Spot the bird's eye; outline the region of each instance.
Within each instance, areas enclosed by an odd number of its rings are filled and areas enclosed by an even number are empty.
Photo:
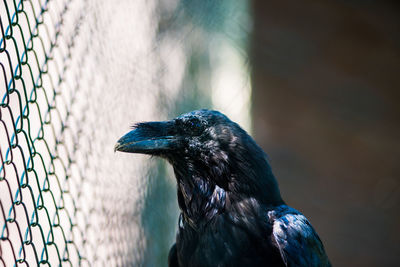
[[[185,126],[185,130],[192,135],[194,134],[196,135],[201,133],[202,131],[202,126],[201,122],[197,119],[191,119],[186,122],[184,128]]]

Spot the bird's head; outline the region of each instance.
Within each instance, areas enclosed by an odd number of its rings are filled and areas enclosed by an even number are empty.
[[[196,110],[182,115],[170,121],[152,122],[139,123],[133,126],[133,130],[118,140],[114,150],[124,152],[148,154],[165,158],[173,165],[178,184],[182,183],[190,187],[196,186],[205,191],[213,189],[217,186],[227,192],[237,193],[243,196],[255,196],[270,202],[281,201],[279,191],[264,152],[246,132],[237,124],[233,122],[220,112],[209,110]]]
[[[114,150],[119,151],[133,153],[139,153],[160,156],[167,159],[172,163],[184,160],[191,160],[200,161],[204,164],[210,164],[213,159],[221,163],[228,160],[226,153],[233,149],[241,140],[240,136],[246,133],[235,123],[229,120],[226,116],[219,112],[208,110],[198,110],[179,116],[171,121],[149,122],[138,123],[133,126],[133,130],[118,140]]]

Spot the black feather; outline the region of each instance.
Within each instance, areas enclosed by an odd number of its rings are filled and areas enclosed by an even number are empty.
[[[331,266],[321,241],[309,222],[301,213],[285,205],[281,197],[277,183],[267,159],[266,155],[250,136],[238,125],[219,112],[207,110],[198,110],[180,116],[167,122],[136,123],[133,136],[140,136],[140,140],[146,137],[151,147],[151,141],[164,138],[160,149],[150,148],[143,153],[160,156],[167,159],[173,166],[177,182],[178,203],[181,211],[176,242],[171,249],[169,256],[169,266]],[[138,152],[132,147],[131,152],[142,154],[143,144]],[[166,143],[166,136],[172,141]],[[130,148],[125,146],[123,152]]]

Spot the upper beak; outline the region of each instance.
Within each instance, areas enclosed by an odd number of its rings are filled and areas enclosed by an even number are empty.
[[[114,151],[117,151],[133,153],[154,154],[164,152],[170,150],[174,148],[176,144],[176,138],[173,136],[167,134],[167,127],[169,126],[169,122],[151,122],[149,123],[143,123],[139,124],[136,128],[129,132],[118,140],[114,148]]]

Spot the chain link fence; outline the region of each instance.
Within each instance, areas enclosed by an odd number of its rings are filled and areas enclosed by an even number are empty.
[[[175,186],[171,169],[164,162],[137,155],[113,154],[114,143],[134,122],[146,120],[162,120],[195,108],[214,107],[222,110],[249,129],[249,117],[250,85],[248,75],[246,44],[250,25],[246,3],[203,1],[175,1],[171,0],[133,1],[124,0],[113,3],[103,0],[5,0],[0,3],[0,100],[0,266],[165,266],[169,248],[174,241],[178,210],[175,197]]]

